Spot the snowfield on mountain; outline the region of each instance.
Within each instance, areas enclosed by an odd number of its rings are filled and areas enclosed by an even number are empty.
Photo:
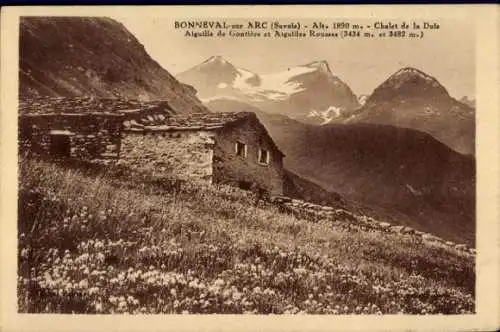
[[[276,72],[260,74],[245,69],[239,68],[220,56],[214,56],[188,70],[181,73],[176,76],[181,82],[191,85],[197,90],[197,96],[206,103],[216,100],[225,99],[235,99],[270,113],[279,113],[309,123],[322,124],[331,121],[338,113],[354,110],[360,106],[357,98],[348,86],[339,78],[333,75],[327,61],[317,61],[284,69]]]
[[[256,74],[240,69],[238,71],[239,76],[234,80],[233,87],[249,97],[259,100],[266,98],[274,100],[283,100],[293,94],[305,90],[301,86],[301,84],[292,80],[294,76],[300,75],[314,71],[315,68],[304,66],[296,67],[283,72],[261,75],[258,84],[252,84],[251,79],[256,77]]]

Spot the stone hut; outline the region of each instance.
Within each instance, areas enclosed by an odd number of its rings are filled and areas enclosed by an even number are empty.
[[[122,141],[121,163],[160,175],[174,174],[177,178],[206,183],[221,183],[248,189],[255,185],[277,196],[283,193],[283,155],[254,113],[245,112],[235,113],[198,113],[182,116],[167,116],[153,112],[149,113],[144,110],[125,112],[127,119],[124,123],[124,133]]]
[[[134,108],[144,105],[136,101],[125,101],[117,99],[100,99],[85,97],[39,97],[20,101],[19,105],[18,126],[18,132],[19,150],[21,154],[49,155],[56,158],[61,157],[68,157],[84,159],[119,159],[124,116],[119,110]]]
[[[38,114],[20,115],[19,120],[19,148],[21,154],[26,153],[44,155],[49,155],[54,158],[67,157],[86,159],[105,158],[119,158],[123,115],[96,113],[81,114],[69,113],[47,113],[45,114]]]

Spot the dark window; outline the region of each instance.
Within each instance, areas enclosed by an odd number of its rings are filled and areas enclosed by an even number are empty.
[[[262,164],[268,165],[269,164],[270,154],[269,156],[269,151],[264,149],[259,149],[258,162]]]
[[[236,154],[237,156],[246,157],[247,155],[247,148],[246,144],[240,142],[236,142],[235,149]]]
[[[70,136],[66,135],[51,135],[50,140],[50,153],[52,156],[63,157],[69,157],[71,149]]]

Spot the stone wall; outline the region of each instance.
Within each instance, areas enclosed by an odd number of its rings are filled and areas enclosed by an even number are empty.
[[[387,222],[380,221],[364,215],[359,215],[343,209],[338,209],[328,206],[317,205],[312,203],[283,196],[276,196],[272,198],[272,203],[279,206],[282,211],[293,214],[299,218],[314,221],[327,221],[338,227],[347,229],[351,231],[371,231],[398,234],[402,236],[409,236],[434,245],[451,248],[466,253],[476,255],[476,250],[464,244],[458,244],[441,238],[432,234],[423,232],[407,226],[401,225],[394,225]]]
[[[55,133],[66,135],[70,142],[70,157],[85,159],[104,158],[119,158],[123,116],[119,115],[99,114],[40,114],[36,115],[24,115],[19,117],[18,135],[20,154],[50,155],[50,151],[51,139]]]
[[[197,182],[212,183],[212,164],[215,132],[205,131],[131,131],[124,131],[122,142],[121,157],[119,162],[132,168],[144,171],[150,171],[152,175],[163,176],[174,176],[179,179],[188,180],[193,180]]]
[[[283,193],[284,172],[283,169],[283,155],[278,151],[265,129],[256,118],[251,117],[237,123],[227,126],[219,131],[216,138],[214,156],[214,182],[227,184],[237,186],[243,181],[253,183],[273,194],[278,195]],[[263,165],[258,162],[258,151],[259,147],[268,150],[270,154],[270,160],[269,165]],[[247,148],[247,157],[236,156],[235,145],[237,141],[246,144]]]

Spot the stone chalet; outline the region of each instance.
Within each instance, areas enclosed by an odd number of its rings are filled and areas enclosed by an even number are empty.
[[[19,148],[21,153],[47,154],[56,157],[65,157],[87,159],[115,159],[120,164],[161,176],[174,176],[181,179],[204,183],[223,183],[248,189],[254,184],[274,195],[281,195],[283,191],[283,155],[254,113],[247,112],[233,113],[198,113],[178,116],[166,102],[150,102],[124,101],[112,99],[74,98],[42,98],[19,102]]]
[[[124,134],[122,142],[121,162],[133,167],[168,174],[175,174],[177,178],[194,180],[209,183],[222,183],[249,189],[254,184],[275,195],[283,193],[283,155],[254,113],[242,112],[238,113],[198,113],[182,116],[160,118],[154,115],[124,121]]]

